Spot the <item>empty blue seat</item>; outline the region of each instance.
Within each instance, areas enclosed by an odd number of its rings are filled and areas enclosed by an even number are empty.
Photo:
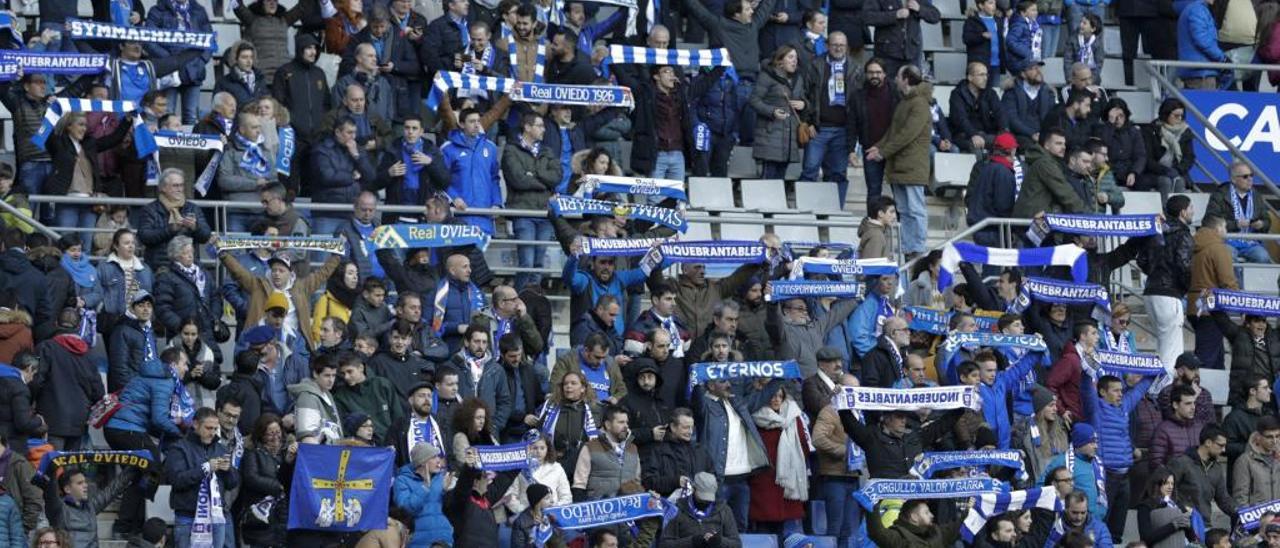
[[[760,534],[741,534],[740,539],[742,544],[742,548],[778,548],[778,543],[776,535]]]
[[[821,500],[811,500],[809,503],[809,514],[814,535],[825,535],[827,532],[827,519],[825,511],[825,501]]]

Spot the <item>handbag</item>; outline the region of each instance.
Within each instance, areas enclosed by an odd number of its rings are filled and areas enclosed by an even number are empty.
[[[94,428],[103,428],[108,421],[122,408],[122,404],[120,400],[120,391],[107,394],[100,400],[93,405],[90,410],[87,422]]]
[[[813,125],[806,122],[799,122],[797,130],[797,141],[800,146],[805,146],[813,139],[817,137],[817,128]]]

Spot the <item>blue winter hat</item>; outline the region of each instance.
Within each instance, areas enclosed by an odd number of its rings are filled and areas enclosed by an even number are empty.
[[[244,333],[242,339],[249,346],[254,346],[268,343],[276,338],[276,331],[273,327],[265,325],[259,325],[248,330]]]
[[[1086,445],[1096,442],[1095,430],[1091,425],[1081,422],[1076,424],[1072,427],[1071,434],[1071,439],[1072,447],[1077,449]]]
[[[793,533],[784,539],[783,548],[798,548],[811,547],[815,545],[815,539],[800,533]]]

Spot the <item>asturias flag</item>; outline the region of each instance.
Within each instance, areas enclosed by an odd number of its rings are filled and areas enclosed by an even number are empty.
[[[307,444],[299,446],[290,495],[288,528],[334,531],[360,531],[384,528],[387,520],[393,476],[394,448],[332,446]]]

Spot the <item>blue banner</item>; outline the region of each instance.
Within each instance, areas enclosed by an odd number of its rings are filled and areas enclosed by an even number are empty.
[[[631,522],[642,519],[659,517],[663,518],[664,522],[676,516],[678,509],[667,499],[646,493],[547,508],[543,512],[554,524],[556,528],[563,530],[573,530],[590,529],[603,526]]]
[[[511,90],[511,97],[513,101],[556,104],[634,108],[634,101],[630,88],[607,85],[580,85],[521,82]]]
[[[974,386],[947,386],[912,388],[893,388],[853,387],[843,386],[832,397],[832,405],[837,410],[874,411],[913,411],[922,409],[939,410],[946,410],[962,408],[978,409],[980,399]]]
[[[22,50],[0,50],[0,63],[15,63],[21,65],[26,73],[36,73],[70,75],[97,74],[108,71],[109,56],[105,54],[49,53]]]
[[[946,335],[950,332],[949,325],[951,320],[954,315],[954,311],[944,311],[922,307],[914,306],[904,308],[911,330],[927,332],[936,335]],[[981,315],[972,315],[980,332],[994,332],[998,330],[998,318]]]
[[[1218,311],[1233,314],[1255,315],[1266,317],[1275,317],[1280,316],[1280,297],[1219,289],[1213,289],[1200,301],[1199,308],[1204,311],[1209,312]]]
[[[299,444],[290,493],[288,528],[333,531],[363,531],[386,528],[395,456],[394,449],[389,447],[382,448]]]
[[[801,257],[793,261],[790,279],[801,279],[806,274],[812,274],[842,276],[898,276],[898,266],[886,260],[878,259],[839,259],[808,257]]]
[[[496,446],[472,446],[477,450],[480,460],[480,466],[482,470],[495,472],[526,469],[529,465],[528,442],[521,442]]]
[[[1096,352],[1099,364],[1107,374],[1116,375],[1132,373],[1147,376],[1154,376],[1167,372],[1158,355],[1150,354],[1133,354],[1109,351],[1098,349]]]
[[[667,242],[669,238],[604,238],[582,237],[580,254],[586,256],[642,256],[646,254],[655,246]]]
[[[1018,478],[1022,481],[1026,481],[1028,477],[1023,461],[1021,451],[1015,450],[993,450],[985,451],[970,451],[926,452],[916,457],[915,463],[910,470],[911,474],[917,478],[928,479],[938,472],[958,468],[996,466],[1002,466],[1014,469],[1018,472]]]
[[[393,224],[376,226],[370,238],[379,248],[388,249],[427,248],[475,245],[483,249],[488,245],[489,237],[480,226],[466,224]]]
[[[1280,96],[1273,94],[1241,92],[1184,90],[1187,100],[1206,116],[1210,124],[1214,126],[1264,172],[1274,173],[1280,170],[1280,127],[1277,123]],[[1202,162],[1197,163],[1199,170],[1192,169],[1192,178],[1198,182],[1230,180],[1227,167],[1219,162]],[[1196,132],[1219,154],[1229,155],[1226,145],[1217,139],[1188,109],[1186,120],[1190,131]],[[1192,139],[1197,158],[1211,158],[1214,154],[1198,139]],[[1255,176],[1253,184],[1261,184],[1262,178]],[[1206,170],[1210,177],[1203,177]]]
[[[765,249],[763,245],[757,241],[684,241],[664,243],[659,247],[664,263],[687,263],[740,265],[746,263],[758,263],[766,260]]]
[[[138,42],[216,51],[218,47],[215,39],[216,33],[191,32],[168,29],[128,26],[121,26],[99,22],[69,18],[65,20],[67,32],[73,39],[108,40],[126,42]]]
[[[1251,531],[1257,529],[1260,520],[1263,514],[1268,513],[1280,513],[1280,499],[1239,508],[1237,510],[1239,526],[1246,531]]]
[[[770,302],[795,298],[808,298],[832,296],[843,298],[853,298],[860,297],[863,292],[864,284],[860,282],[837,282],[802,280],[785,281],[779,280],[769,282],[770,292],[765,295],[765,301]]]
[[[687,230],[688,223],[681,211],[674,209],[664,208],[646,204],[625,204],[600,200],[586,199],[562,195],[555,195],[548,201],[551,212],[558,216],[581,216],[585,215],[608,216],[619,216],[629,219],[645,221],[663,225],[683,233]]]
[[[798,363],[794,360],[787,361],[727,362],[703,362],[694,364],[690,369],[689,378],[689,392],[695,386],[711,380],[726,380],[746,378],[803,379]]]
[[[862,489],[854,493],[854,497],[869,511],[879,499],[917,500],[922,499],[967,498],[1006,490],[1002,483],[992,478],[965,478],[963,479],[917,480],[903,480],[873,479]]]
[[[1109,325],[1111,312],[1109,295],[1105,287],[1090,283],[1075,283],[1052,279],[1031,277],[1024,280],[1020,294],[1015,303],[1015,310],[1019,312],[1027,309],[1033,300],[1070,306],[1094,304],[1093,318],[1105,326]]]
[[[6,82],[16,80],[18,72],[21,67],[18,63],[0,63],[0,82]]]
[[[1076,234],[1129,237],[1153,236],[1161,234],[1161,227],[1155,215],[1086,215],[1046,214],[1044,218],[1046,223],[1051,230],[1057,232]]]
[[[948,353],[954,352],[961,347],[1010,347],[1021,348],[1031,351],[1044,352],[1048,350],[1045,341],[1038,335],[1015,335],[999,333],[988,333],[978,332],[968,333],[957,332],[949,334],[944,344],[944,351]]]

